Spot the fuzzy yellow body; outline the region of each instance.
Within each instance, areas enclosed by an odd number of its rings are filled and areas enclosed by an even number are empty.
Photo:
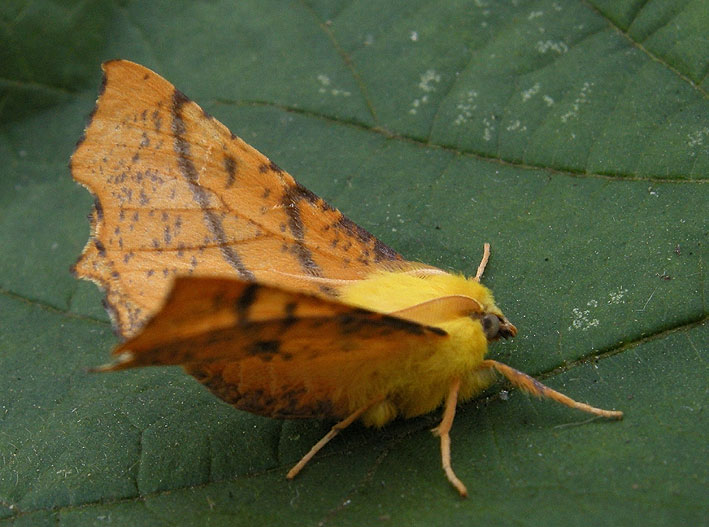
[[[489,386],[496,376],[490,369],[477,370],[487,352],[487,340],[479,320],[466,315],[447,320],[431,320],[427,323],[448,333],[446,337],[426,344],[427,350],[413,350],[406,358],[384,364],[385,368],[367,372],[369,378],[361,378],[341,388],[352,412],[369,402],[374,392],[382,392],[387,398],[363,414],[362,421],[367,426],[381,426],[398,416],[411,417],[431,412],[443,403],[453,378],[461,378],[460,399],[469,399]],[[453,295],[463,295],[477,300],[487,312],[502,314],[495,305],[491,291],[473,279],[468,279],[463,276],[444,273],[427,276],[417,276],[409,273],[381,272],[369,278],[355,282],[342,290],[341,298],[344,303],[383,313],[393,313],[430,300]]]

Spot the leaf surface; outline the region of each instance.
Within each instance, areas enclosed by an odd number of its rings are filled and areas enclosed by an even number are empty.
[[[0,525],[254,525],[370,525],[374,524],[445,525],[634,525],[701,524],[707,517],[706,411],[707,183],[709,148],[707,5],[702,1],[464,2],[205,2],[75,2],[61,12],[49,2],[7,2],[0,9],[4,47],[0,56],[0,392]],[[332,442],[293,483],[285,481],[285,471],[329,429],[328,422],[271,420],[239,412],[217,400],[177,368],[156,368],[100,375],[86,370],[104,362],[116,342],[95,285],[75,280],[68,272],[88,237],[89,194],[72,181],[66,164],[97,94],[101,60],[119,57],[137,61],[159,72],[253,146],[407,258],[473,275],[485,240],[494,252],[484,280],[520,333],[514,341],[494,345],[490,356],[534,375],[576,399],[627,412],[623,422],[588,421],[584,415],[497,386],[488,397],[459,407],[452,435],[453,465],[471,494],[461,502],[442,474],[437,442],[430,434],[438,415],[397,422],[379,431],[355,426]],[[52,27],[53,40],[37,29]]]

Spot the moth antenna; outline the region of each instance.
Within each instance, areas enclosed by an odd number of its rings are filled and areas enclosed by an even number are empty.
[[[483,256],[479,265],[474,279],[478,282],[480,282],[480,280],[488,262],[490,255],[490,244],[485,241],[484,246]]]

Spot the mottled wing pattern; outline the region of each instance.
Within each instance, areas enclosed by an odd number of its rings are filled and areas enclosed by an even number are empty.
[[[341,417],[352,411],[346,387],[367,384],[377,397],[378,383],[360,383],[358,379],[372,380],[374,371],[385,371],[382,367],[404,357],[410,360],[430,353],[447,334],[440,329],[357,308],[304,293],[233,279],[184,277],[177,278],[163,308],[148,322],[140,333],[117,347],[118,363],[105,369],[116,370],[139,366],[179,364],[221,398],[240,409],[273,417]]]
[[[86,130],[71,160],[72,176],[90,190],[96,198],[91,217],[91,237],[74,269],[77,276],[95,281],[106,290],[108,307],[121,336],[133,336],[160,306],[175,276],[188,274],[231,277],[293,287],[327,296],[337,295],[337,281],[359,279],[379,268],[401,269],[408,265],[401,256],[302,186],[274,163],[236,136],[160,76],[136,63],[119,60],[105,63],[102,90]]]

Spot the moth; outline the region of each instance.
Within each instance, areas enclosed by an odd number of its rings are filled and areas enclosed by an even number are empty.
[[[103,63],[104,77],[97,103],[69,164],[73,178],[94,194],[90,238],[73,270],[77,277],[92,280],[105,290],[107,307],[121,341],[114,351],[116,361],[98,369],[111,372],[137,366],[180,365],[216,395],[241,410],[275,418],[335,419],[336,424],[286,475],[292,479],[327,442],[358,418],[366,426],[380,427],[394,419],[423,415],[443,406],[443,418],[434,432],[439,436],[442,464],[446,477],[463,497],[468,492],[451,467],[449,435],[458,401],[466,401],[491,385],[499,374],[519,389],[601,417],[620,418],[623,412],[599,409],[573,400],[510,366],[485,358],[489,343],[518,333],[480,281],[490,251],[487,244],[476,276],[469,278],[406,259],[302,186],[273,162],[240,139],[159,75],[125,59]]]

